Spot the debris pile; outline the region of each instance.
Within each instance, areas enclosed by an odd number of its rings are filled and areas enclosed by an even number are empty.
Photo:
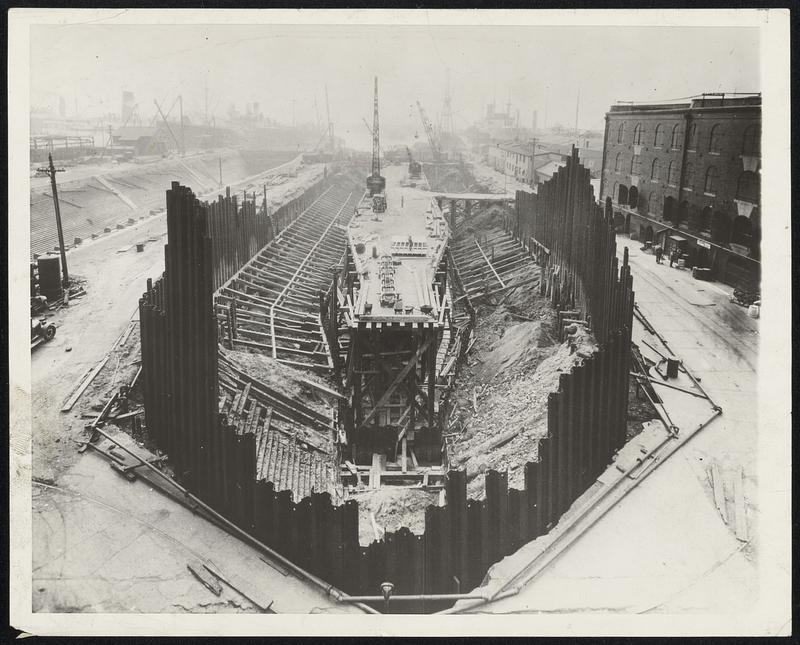
[[[359,541],[364,547],[377,539],[381,539],[384,533],[395,531],[402,527],[406,527],[416,534],[421,535],[425,530],[425,507],[437,504],[439,494],[419,488],[389,486],[352,493],[349,497],[359,503]]]
[[[460,385],[459,418],[455,426],[457,430],[448,447],[451,465],[467,469],[469,497],[479,499],[484,496],[484,478],[478,476],[488,469],[508,472],[510,488],[524,488],[524,464],[537,458],[538,440],[547,434],[547,398],[549,393],[557,391],[560,376],[598,349],[592,336],[578,325],[562,344],[552,343],[552,312],[544,313],[541,320],[512,324],[500,330],[500,337],[483,351],[479,348],[473,364],[465,369]],[[510,317],[499,309],[478,324],[479,339],[484,326],[489,336],[498,334],[497,319],[510,321]]]

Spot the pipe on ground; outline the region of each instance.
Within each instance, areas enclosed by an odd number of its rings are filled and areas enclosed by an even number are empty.
[[[119,448],[137,460],[180,491],[183,495],[212,516],[216,520],[245,541],[255,546],[282,564],[299,576],[323,590],[325,594],[338,602],[349,602],[347,594],[307,571],[261,542],[220,514],[157,468],[121,444],[101,429],[96,427],[92,429],[110,441],[114,442]],[[368,613],[376,614],[381,613],[369,606],[353,601],[361,609]]]

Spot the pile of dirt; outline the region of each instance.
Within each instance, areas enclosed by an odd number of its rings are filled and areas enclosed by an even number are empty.
[[[568,372],[597,348],[590,334],[578,330],[575,336],[558,345],[543,345],[542,322],[518,324],[508,330],[494,347],[482,357],[460,386],[458,427],[463,428],[449,446],[451,465],[467,468],[468,496],[478,499],[484,497],[484,477],[478,476],[488,469],[508,471],[509,487],[520,488],[524,486],[524,464],[537,458],[538,440],[547,435],[547,396],[558,389],[560,374]]]
[[[425,508],[430,505],[436,505],[439,493],[427,491],[419,488],[384,486],[380,488],[353,493],[349,497],[359,503],[359,541],[364,546],[368,545],[376,539],[371,516],[373,516],[378,529],[378,535],[382,537],[385,532],[395,531],[404,526],[419,536],[425,531]]]
[[[295,399],[307,406],[323,414],[327,414],[333,397],[309,385],[305,381],[314,382],[329,389],[333,389],[332,384],[314,374],[294,368],[262,353],[222,348],[221,350],[231,363],[256,380],[285,396]]]
[[[472,234],[477,231],[487,231],[493,229],[502,229],[505,217],[511,213],[511,209],[507,207],[496,204],[492,204],[487,207],[473,210],[469,218],[465,223],[462,235],[467,235]]]

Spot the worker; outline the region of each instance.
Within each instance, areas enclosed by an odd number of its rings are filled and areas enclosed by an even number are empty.
[[[661,264],[663,251],[661,246],[659,245],[655,247],[654,251],[656,259],[657,264]]]
[[[674,263],[677,262],[677,251],[673,250],[670,254],[670,267],[672,268]]]

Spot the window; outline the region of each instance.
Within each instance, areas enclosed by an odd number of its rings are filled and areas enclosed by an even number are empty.
[[[656,126],[654,137],[654,147],[663,147],[663,135],[664,133],[661,123]]]
[[[637,175],[641,174],[641,160],[639,155],[633,155],[631,161],[631,165],[630,174]]]
[[[686,164],[684,171],[684,188],[691,191],[694,184],[695,172],[694,165],[690,162]]]
[[[680,140],[681,136],[681,132],[680,125],[676,124],[672,129],[671,144],[671,148],[675,150],[679,150],[681,146],[681,142]]]
[[[760,184],[758,174],[749,171],[741,173],[738,182],[736,195],[737,199],[758,205],[759,200]]]
[[[642,131],[642,125],[638,122],[634,129],[633,142],[634,145],[641,145]]]
[[[649,214],[655,215],[659,215],[660,205],[660,199],[656,192],[651,192],[648,198],[647,207]]]
[[[714,166],[709,166],[706,172],[704,188],[704,192],[712,195],[716,193],[716,187],[717,171]]]
[[[651,171],[651,181],[660,181],[660,165],[658,159],[654,159],[652,164]]]
[[[614,171],[616,172],[620,172],[622,168],[622,153],[617,153],[615,161]]]
[[[617,132],[617,143],[619,144],[623,143],[625,126],[624,122],[619,125]]]
[[[697,150],[698,133],[697,124],[692,123],[689,128],[688,150],[695,151]]]
[[[752,124],[745,129],[743,137],[743,143],[742,154],[749,156],[760,156],[760,129],[758,125]]]
[[[668,166],[667,183],[673,186],[677,185],[678,179],[677,164],[671,161]]]
[[[721,148],[722,136],[722,127],[718,124],[712,127],[709,137],[709,153],[719,153]]]

